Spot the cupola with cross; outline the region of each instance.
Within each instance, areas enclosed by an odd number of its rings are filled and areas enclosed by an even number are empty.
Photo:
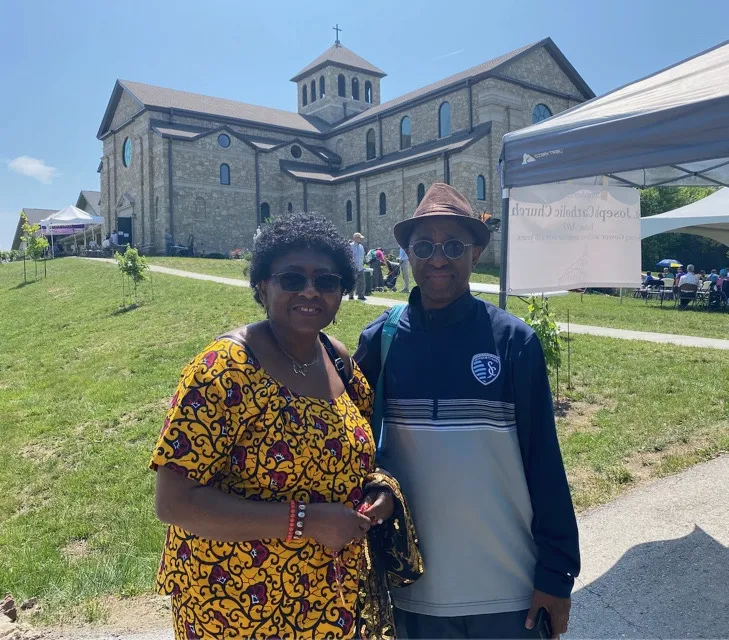
[[[338,25],[333,28],[337,34],[334,45],[299,72],[290,80],[297,84],[299,114],[317,117],[331,124],[340,122],[369,108],[380,103],[380,79],[387,74],[342,45],[339,39],[339,29]]]

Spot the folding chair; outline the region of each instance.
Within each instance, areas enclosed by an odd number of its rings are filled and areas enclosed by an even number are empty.
[[[664,299],[669,297],[673,300],[675,298],[673,290],[674,280],[671,278],[662,278],[663,285],[659,292],[661,303],[661,307]]]
[[[711,292],[711,288],[713,283],[709,280],[705,280],[702,284],[700,288],[698,289],[696,299],[696,304],[707,309]]]
[[[695,306],[698,295],[698,285],[685,283],[685,284],[679,286],[679,291],[677,296],[675,296],[674,308],[679,305],[683,308],[687,308],[693,302]],[[682,303],[686,301],[685,305]]]

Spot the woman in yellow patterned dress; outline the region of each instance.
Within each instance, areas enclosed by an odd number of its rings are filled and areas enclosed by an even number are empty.
[[[382,483],[367,487],[366,480],[374,471],[375,445],[367,419],[371,411],[372,392],[362,374],[341,345],[320,332],[335,319],[343,294],[353,289],[355,278],[349,247],[330,222],[318,215],[301,214],[282,218],[267,226],[255,243],[251,266],[251,282],[256,300],[266,308],[267,319],[214,340],[185,367],[150,464],[157,472],[157,514],[169,527],[157,581],[159,593],[171,595],[176,638],[350,638],[356,633],[363,563],[368,562],[362,541],[371,526],[378,527],[393,514],[394,496]]]

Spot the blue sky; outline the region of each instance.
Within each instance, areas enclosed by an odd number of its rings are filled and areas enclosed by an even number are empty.
[[[335,22],[343,28],[342,43],[389,74],[381,83],[384,101],[549,35],[598,95],[710,47],[728,38],[729,2],[709,0],[703,2],[507,0],[329,2],[201,0],[127,0],[123,3],[106,0],[0,0],[0,52],[2,87],[0,94],[0,248],[9,248],[21,207],[58,209],[75,202],[80,189],[99,189],[98,165],[102,145],[95,137],[115,80],[121,78],[295,111],[296,87],[288,79],[333,43]]]

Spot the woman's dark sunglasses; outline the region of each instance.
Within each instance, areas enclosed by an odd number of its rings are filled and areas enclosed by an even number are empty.
[[[446,258],[453,260],[461,258],[464,255],[466,247],[473,246],[470,244],[464,244],[461,240],[454,239],[441,243],[433,243],[427,240],[420,240],[416,242],[410,247],[417,258],[424,260],[431,258],[434,254],[437,247],[441,247],[442,251]]]
[[[314,287],[319,293],[326,294],[334,293],[341,290],[341,282],[342,276],[331,273],[320,274],[315,276],[311,279],[307,276],[301,273],[293,272],[283,272],[272,274],[271,278],[276,278],[281,288],[286,292],[295,293],[304,291],[309,281],[311,281]]]

